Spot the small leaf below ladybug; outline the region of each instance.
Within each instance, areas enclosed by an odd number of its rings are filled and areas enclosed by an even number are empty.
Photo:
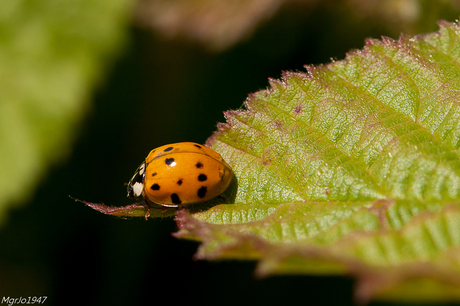
[[[150,208],[143,203],[137,203],[125,206],[120,207],[110,206],[105,205],[101,203],[93,203],[71,197],[70,198],[78,202],[84,203],[85,205],[102,213],[108,215],[119,217],[145,217],[146,219],[150,217],[159,217],[174,216],[177,210],[175,209],[167,209],[163,207],[150,207]]]

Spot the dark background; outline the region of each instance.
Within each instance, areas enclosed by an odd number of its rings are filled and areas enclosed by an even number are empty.
[[[173,238],[171,234],[177,228],[172,218],[145,221],[141,218],[127,220],[106,216],[70,199],[69,195],[88,201],[120,206],[130,204],[124,185],[150,150],[164,144],[185,141],[203,143],[216,129],[217,122],[225,122],[222,111],[240,108],[248,94],[267,88],[269,78],[280,78],[282,71],[304,71],[304,64],[329,63],[331,58],[342,60],[346,52],[363,47],[365,38],[386,35],[396,39],[400,33],[371,19],[350,18],[339,8],[320,6],[313,11],[286,8],[260,27],[250,39],[220,53],[209,52],[197,45],[176,40],[166,40],[146,30],[132,27],[130,41],[103,84],[97,89],[92,107],[82,125],[72,153],[66,161],[52,168],[29,203],[10,211],[8,222],[0,232],[4,247],[0,250],[0,265],[4,270],[0,279],[0,296],[49,296],[44,305],[147,305],[167,304],[238,305],[279,305],[292,304],[313,305],[351,305],[353,285],[351,277],[277,276],[259,280],[254,277],[255,262],[226,261],[220,262],[193,261],[198,243]],[[437,30],[437,25],[433,23],[430,30]]]

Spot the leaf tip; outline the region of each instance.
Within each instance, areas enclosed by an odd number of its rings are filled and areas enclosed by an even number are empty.
[[[190,214],[187,210],[183,209],[178,212],[177,213],[174,219],[178,227],[178,231],[174,233],[172,233],[172,236],[176,238],[184,238],[192,236],[194,236],[194,232],[197,226],[198,220],[192,218]]]

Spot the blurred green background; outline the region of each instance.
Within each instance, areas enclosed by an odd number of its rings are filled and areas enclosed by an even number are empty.
[[[303,65],[326,63],[344,58],[346,52],[364,47],[366,37],[378,38],[383,35],[397,38],[401,32],[416,34],[437,30],[436,19],[454,21],[460,12],[456,1],[271,1],[251,1],[258,5],[271,5],[273,10],[256,18],[252,28],[243,29],[244,35],[216,46],[212,38],[198,38],[182,30],[173,36],[162,28],[145,22],[138,11],[149,5],[161,13],[162,1],[140,1],[142,5],[128,1],[27,1],[18,3],[0,0],[0,158],[3,170],[0,176],[0,221],[0,297],[49,296],[44,305],[145,305],[161,303],[165,296],[171,304],[237,305],[294,303],[332,305],[352,305],[353,280],[346,277],[278,276],[260,280],[253,278],[256,262],[206,262],[192,260],[198,243],[174,239],[170,234],[176,229],[174,220],[119,219],[103,215],[69,199],[68,195],[85,200],[119,206],[130,204],[124,185],[150,150],[164,144],[183,141],[205,142],[215,130],[217,122],[225,122],[222,111],[241,108],[248,94],[268,87],[268,78],[280,78],[283,71],[304,71]],[[201,7],[213,1],[188,1],[187,6]],[[187,15],[183,26],[200,19],[200,12],[193,12],[195,20]],[[246,7],[240,7],[244,12],[233,13],[249,19]],[[170,1],[181,7],[186,1]],[[217,34],[221,39],[230,32]],[[216,23],[229,21],[217,19]]]

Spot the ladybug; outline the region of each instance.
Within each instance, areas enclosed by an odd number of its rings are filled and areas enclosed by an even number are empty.
[[[220,195],[229,185],[233,177],[232,171],[230,167],[218,153],[209,148],[199,144],[191,142],[178,143],[165,145],[152,150],[147,157],[138,168],[128,184],[127,190],[129,198],[137,198],[142,195],[147,204],[152,203],[167,207],[180,207],[186,205],[205,202]]]

